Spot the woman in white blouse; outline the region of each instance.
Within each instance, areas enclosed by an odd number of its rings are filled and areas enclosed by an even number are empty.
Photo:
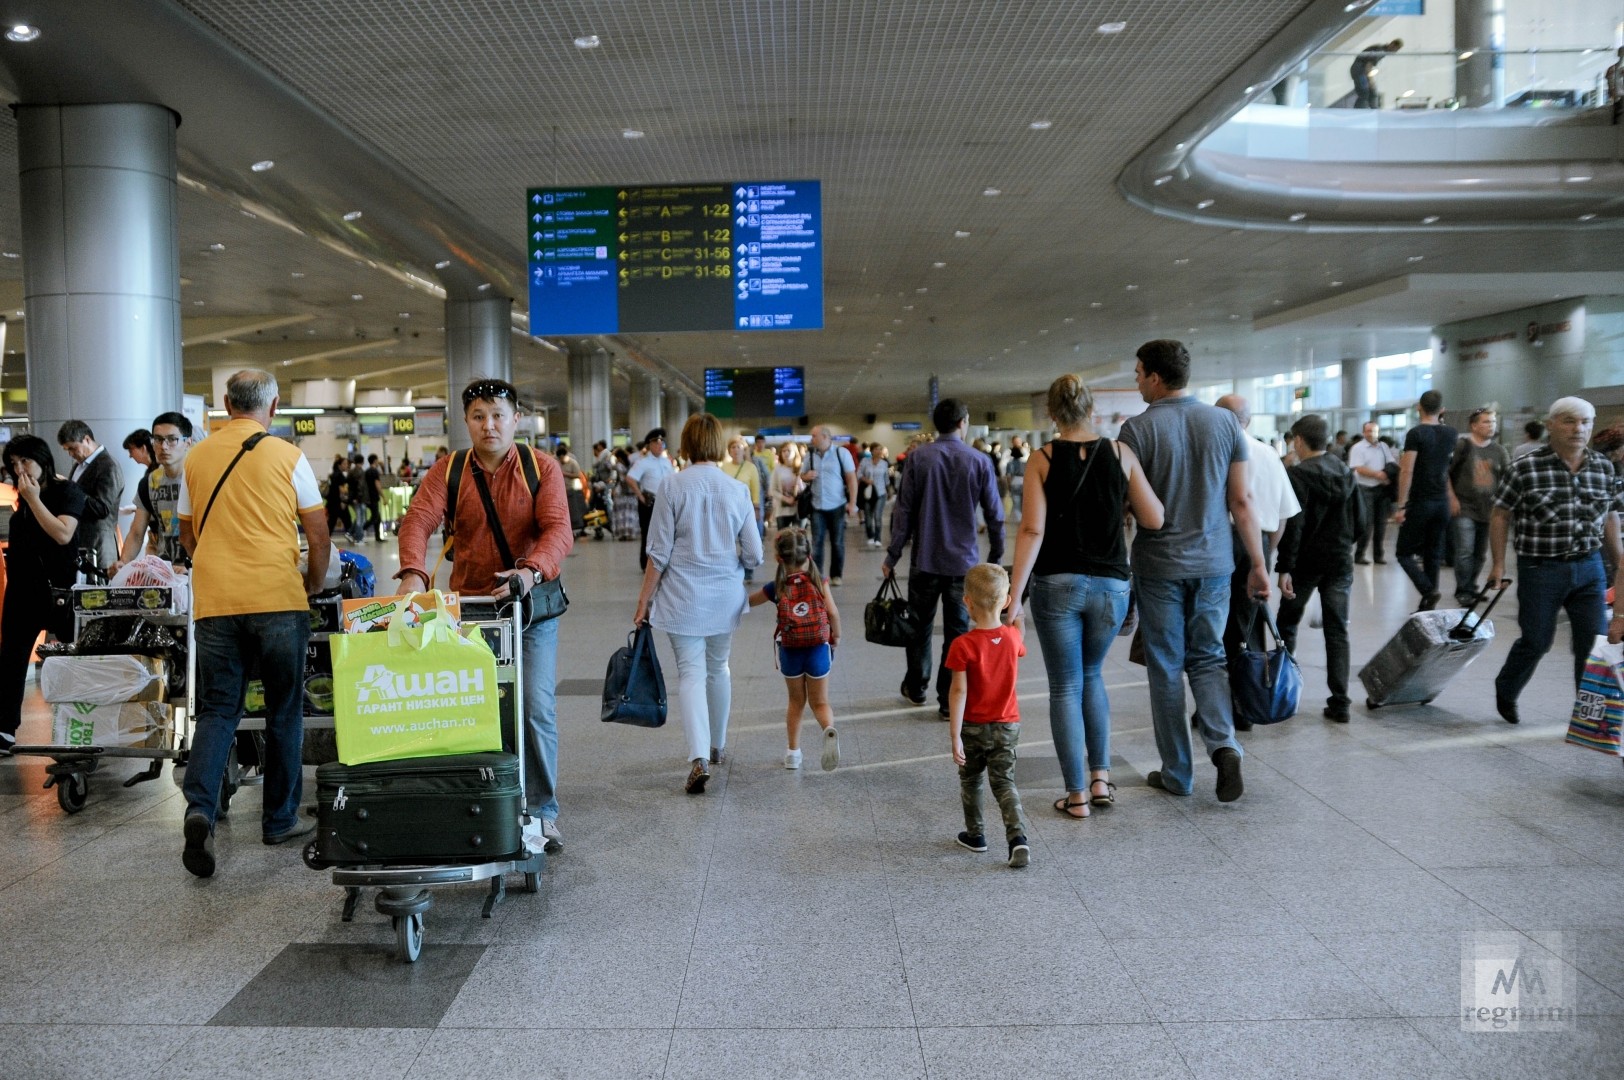
[[[729,658],[732,636],[749,603],[743,573],[762,564],[762,547],[747,489],[718,468],[727,446],[719,420],[709,413],[691,415],[682,429],[679,454],[691,464],[662,485],[648,533],[648,560],[634,618],[668,634],[678,667],[677,708],[686,734],[691,768],[684,789],[691,794],[702,793],[710,776],[709,765],[721,762],[731,701]]]

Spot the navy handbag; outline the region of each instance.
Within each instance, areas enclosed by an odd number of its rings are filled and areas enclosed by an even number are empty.
[[[1246,647],[1228,667],[1235,720],[1260,725],[1278,723],[1293,717],[1298,709],[1302,682],[1299,666],[1282,640],[1273,616],[1266,604],[1260,604],[1249,621],[1246,639],[1251,637],[1251,625],[1260,610],[1274,641],[1275,648],[1260,652]]]
[[[602,698],[602,721],[649,727],[663,726],[667,716],[667,696],[650,626],[646,623],[638,626],[628,637],[628,643],[613,654],[608,664]]]

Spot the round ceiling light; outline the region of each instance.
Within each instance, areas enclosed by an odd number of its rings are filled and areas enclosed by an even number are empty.
[[[448,268],[451,264],[451,260],[441,260],[434,264],[435,270]]]
[[[573,43],[578,49],[587,50],[596,48],[601,45],[601,40],[599,36],[594,34],[588,34],[575,37]]]
[[[14,42],[23,43],[31,42],[39,38],[41,32],[38,28],[28,24],[15,24],[8,29],[5,35],[7,39]]]
[[[996,197],[1002,194],[1002,190],[995,187],[988,187],[983,190],[982,195],[988,197]]]
[[[1109,22],[1100,24],[1097,28],[1097,32],[1101,34],[1108,35],[1117,34],[1122,32],[1127,28],[1127,23],[1119,21],[1117,22]]]
[[[1051,129],[1053,122],[1046,120],[1034,120],[1029,125],[1030,129],[1039,131]]]
[[[254,162],[250,167],[253,172],[265,172],[274,168],[275,162],[269,159]]]
[[[627,128],[622,131],[623,138],[630,140],[642,139],[645,136],[645,132],[639,129]]]
[[[358,220],[363,216],[363,212],[358,210],[353,210],[342,215],[343,220],[352,222]]]

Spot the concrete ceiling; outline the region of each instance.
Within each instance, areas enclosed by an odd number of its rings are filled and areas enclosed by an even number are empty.
[[[1458,316],[1450,295],[1409,287],[1342,307],[1315,304],[1387,282],[1484,273],[1581,275],[1617,269],[1617,244],[1583,232],[1316,234],[1250,231],[1170,220],[1129,205],[1115,186],[1122,169],[1311,5],[1300,0],[1108,0],[622,0],[618,3],[436,0],[185,0],[0,0],[0,20],[40,25],[40,42],[0,45],[0,71],[17,97],[53,91],[61,101],[140,93],[181,113],[181,243],[188,389],[206,389],[211,367],[260,359],[295,373],[443,392],[440,290],[523,280],[523,193],[527,186],[701,181],[732,177],[821,179],[826,217],[825,330],[774,334],[657,334],[608,343],[672,366],[696,383],[709,365],[805,364],[811,412],[917,411],[930,373],[978,405],[1018,402],[1064,370],[1116,373],[1143,339],[1172,335],[1190,342],[1204,381],[1425,347],[1424,326]],[[562,354],[515,337],[515,371],[543,403],[564,405]],[[15,174],[0,179],[0,249],[20,255]],[[0,158],[15,155],[15,123],[0,115]],[[460,252],[451,268],[436,272],[430,242]],[[344,228],[341,214],[371,196],[361,227]],[[0,258],[0,287],[20,277],[20,260]],[[49,64],[18,57],[57,42]],[[251,174],[249,163],[277,159],[273,173]],[[573,45],[582,34],[598,35],[597,49]],[[306,112],[328,124],[298,128]]]

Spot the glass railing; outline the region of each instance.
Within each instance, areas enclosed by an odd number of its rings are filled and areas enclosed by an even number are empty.
[[[1617,57],[1612,47],[1509,51],[1398,52],[1383,56],[1369,76],[1371,95],[1361,104],[1351,71],[1359,52],[1323,52],[1311,57],[1271,89],[1261,92],[1259,103],[1312,108],[1375,108],[1400,111],[1465,108],[1539,108],[1580,109],[1600,107],[1608,102],[1605,72]]]

